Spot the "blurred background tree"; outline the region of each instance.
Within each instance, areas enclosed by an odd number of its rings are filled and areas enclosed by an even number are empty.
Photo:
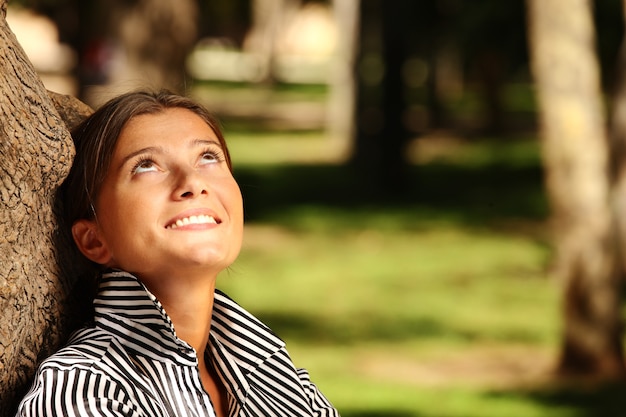
[[[530,35],[535,75],[543,124],[543,155],[546,184],[551,203],[554,240],[556,247],[558,277],[563,280],[565,324],[563,346],[558,370],[563,374],[590,375],[600,378],[622,377],[625,371],[622,343],[621,295],[624,275],[623,246],[617,220],[625,214],[612,210],[606,118],[603,103],[591,5],[588,1],[555,0],[549,1],[529,1]],[[621,166],[625,162],[616,160]]]

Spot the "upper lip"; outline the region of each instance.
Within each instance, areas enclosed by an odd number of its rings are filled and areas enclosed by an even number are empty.
[[[221,220],[215,212],[209,209],[203,208],[194,209],[186,210],[178,214],[174,217],[167,221],[164,228],[169,228],[174,225],[179,221],[184,221],[184,219],[188,219],[193,216],[197,217],[202,216],[209,216],[213,218],[217,224],[221,224]]]

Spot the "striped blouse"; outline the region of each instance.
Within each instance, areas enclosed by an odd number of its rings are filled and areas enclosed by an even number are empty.
[[[181,416],[215,416],[210,398],[201,384],[196,353],[192,347],[177,337],[172,323],[159,301],[133,276],[125,272],[111,271],[102,276],[95,302],[95,321],[93,327],[84,328],[73,335],[68,345],[44,361],[37,371],[33,385],[19,406],[18,416],[130,416],[134,417]],[[225,295],[216,289],[212,322],[207,351],[207,360],[211,360],[227,390],[229,416],[339,416],[337,412],[311,381],[305,369],[295,369],[282,341],[267,327]]]

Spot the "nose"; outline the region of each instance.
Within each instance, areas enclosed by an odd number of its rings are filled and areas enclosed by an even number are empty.
[[[206,179],[201,176],[197,171],[191,168],[186,169],[180,169],[177,174],[172,197],[176,200],[181,200],[194,198],[203,195],[208,195],[208,187],[206,183]]]

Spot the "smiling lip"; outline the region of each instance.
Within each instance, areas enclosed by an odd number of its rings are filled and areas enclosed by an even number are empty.
[[[172,230],[185,227],[189,227],[209,225],[216,225],[222,222],[214,215],[209,213],[203,212],[199,212],[197,213],[188,213],[178,216],[170,221],[168,223],[164,228]]]

